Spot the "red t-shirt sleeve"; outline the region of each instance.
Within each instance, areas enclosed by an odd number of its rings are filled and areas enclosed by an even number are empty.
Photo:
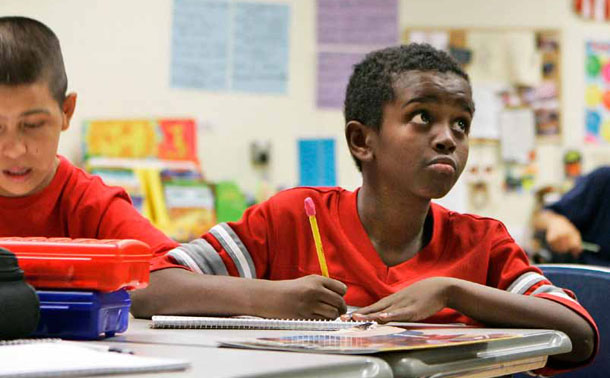
[[[269,203],[265,202],[248,208],[239,221],[217,224],[201,237],[171,250],[169,254],[177,263],[188,267],[194,272],[202,274],[221,275],[229,275],[247,278],[265,278],[268,271],[267,264],[270,259],[269,255],[271,238],[269,232],[272,228],[269,213]]]
[[[531,295],[560,303],[583,317],[593,328],[595,335],[595,351],[589,360],[581,363],[572,365],[552,366],[548,365],[541,369],[535,371],[536,374],[547,375],[552,375],[571,370],[589,364],[598,352],[599,344],[599,331],[592,317],[577,301],[575,295],[569,290],[556,287],[542,273],[540,269],[529,264],[529,260],[523,249],[516,244],[502,224],[498,223],[495,234],[497,238],[490,255],[491,260],[487,285],[518,294]]]
[[[265,202],[247,209],[239,221],[222,224],[216,226],[203,236],[217,252],[224,263],[229,275],[256,278],[266,278],[268,271],[269,251],[271,223],[269,208],[269,202]]]

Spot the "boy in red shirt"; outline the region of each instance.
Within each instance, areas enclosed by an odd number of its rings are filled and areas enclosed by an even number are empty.
[[[468,76],[449,55],[426,45],[413,44],[373,52],[355,67],[348,86],[345,104],[345,134],[350,151],[363,175],[362,187],[353,193],[339,188],[297,188],[284,191],[265,202],[248,209],[240,221],[217,225],[201,238],[170,251],[170,255],[179,263],[202,275],[171,269],[158,272],[150,287],[137,294],[144,314],[165,313],[248,314],[269,317],[334,318],[346,311],[346,305],[362,307],[352,315],[357,320],[452,322],[456,321],[493,326],[558,329],[569,335],[573,345],[572,352],[550,358],[548,373],[590,362],[596,348],[597,333],[595,323],[570,293],[552,285],[537,268],[530,266],[523,250],[515,243],[501,223],[492,219],[456,213],[432,203],[431,199],[444,196],[455,183],[465,166],[468,154],[468,138],[474,107]],[[307,196],[314,200],[330,278],[322,277],[313,239],[303,205]],[[211,275],[244,277],[216,277]]]
[[[136,211],[125,191],[119,188],[106,186],[99,178],[88,174],[72,165],[66,158],[56,155],[60,133],[68,128],[76,106],[76,93],[66,94],[67,80],[58,39],[48,27],[38,21],[23,17],[0,17],[0,237],[31,236],[110,239],[135,239],[143,241],[151,247],[155,257],[151,265],[152,270],[175,266],[164,255],[177,244],[157,230]]]

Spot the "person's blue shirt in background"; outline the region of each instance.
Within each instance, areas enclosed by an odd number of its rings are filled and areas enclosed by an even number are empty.
[[[601,251],[594,253],[585,251],[581,254],[579,262],[587,264],[610,266],[610,166],[606,166],[597,169],[577,180],[576,185],[557,202],[547,207],[549,209],[568,218],[580,232],[583,241],[599,245]]]

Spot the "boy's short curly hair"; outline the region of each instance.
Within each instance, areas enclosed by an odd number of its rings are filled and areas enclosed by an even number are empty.
[[[25,17],[15,16],[0,17],[0,85],[6,85],[10,86],[35,83],[41,80],[47,81],[51,94],[61,106],[65,98],[67,87],[67,78],[59,41],[57,37],[51,29],[39,21]]]
[[[357,121],[367,126],[379,131],[383,120],[383,106],[395,99],[394,85],[396,80],[404,73],[408,71],[424,71],[453,72],[469,82],[469,77],[454,59],[444,51],[438,50],[427,44],[410,43],[412,44],[391,47],[371,52],[359,63],[355,65],[347,87],[344,109],[345,123],[352,121]],[[354,158],[359,169],[361,169],[361,163]]]

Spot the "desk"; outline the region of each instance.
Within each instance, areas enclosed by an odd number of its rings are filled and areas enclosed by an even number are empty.
[[[319,376],[340,377],[401,377],[432,376],[436,377],[457,376],[484,377],[503,375],[543,367],[548,355],[568,352],[571,348],[569,338],[561,332],[546,330],[522,330],[498,329],[499,332],[526,334],[522,338],[497,341],[486,343],[402,352],[383,353],[372,356],[351,356],[216,348],[217,339],[257,337],[272,334],[284,336],[304,333],[294,331],[243,330],[149,329],[149,320],[131,319],[127,333],[102,341],[106,344],[120,345],[142,355],[186,359],[192,362],[192,368],[186,372],[155,374],[154,376],[166,376],[255,377],[266,376],[315,377]],[[452,331],[449,329],[438,329],[438,333]]]

